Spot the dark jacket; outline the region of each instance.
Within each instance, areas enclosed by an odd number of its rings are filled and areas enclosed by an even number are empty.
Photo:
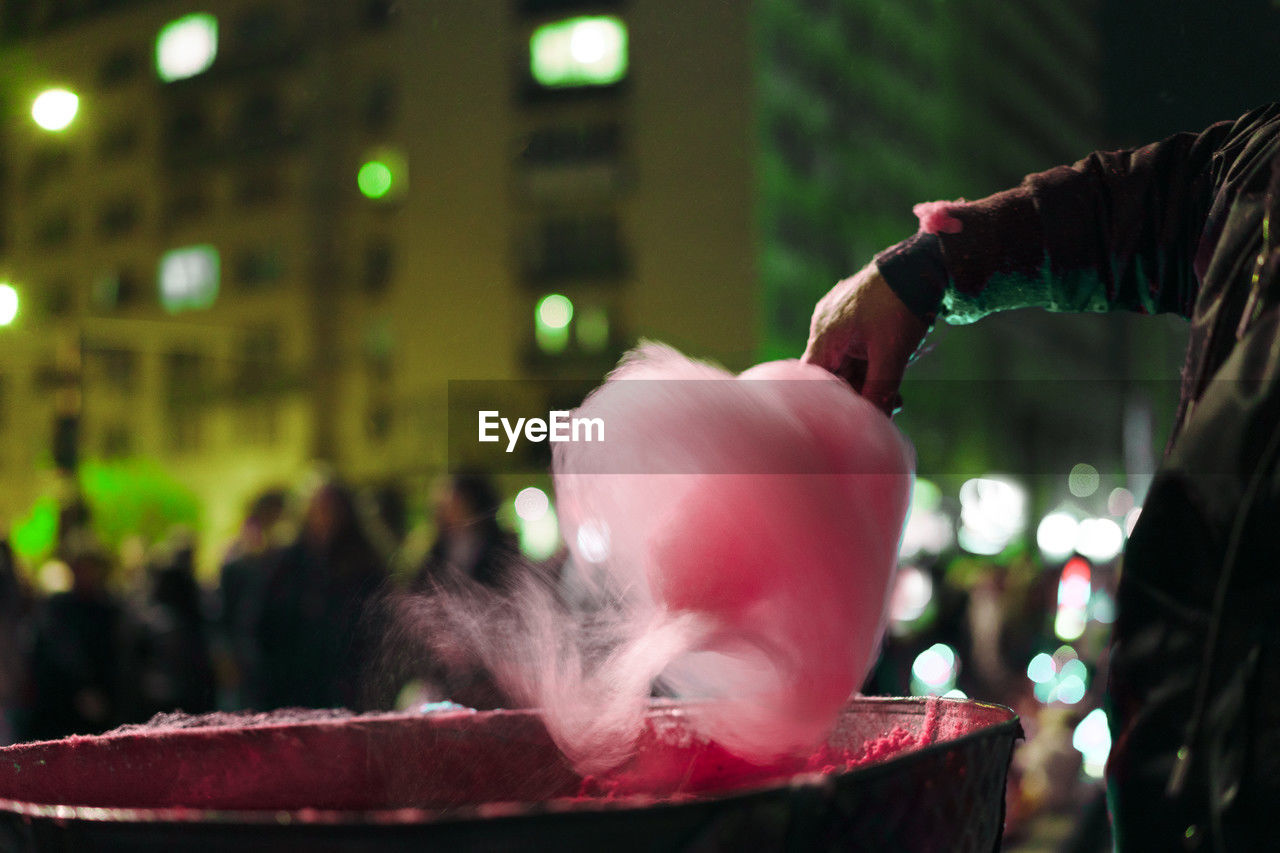
[[[1280,540],[1274,528],[1280,513],[1280,262],[1275,228],[1280,197],[1280,106],[1270,105],[1197,134],[1182,134],[1137,150],[1093,154],[1078,163],[1030,176],[1017,188],[976,202],[947,207],[949,233],[917,235],[877,256],[877,263],[892,289],[920,316],[968,323],[992,311],[1032,305],[1066,311],[1123,309],[1178,313],[1192,321],[1179,413],[1172,440],[1126,550],[1109,676],[1112,751],[1107,774],[1117,840],[1122,848],[1177,849],[1188,843],[1213,849],[1269,848],[1272,804],[1280,800],[1280,601]]]

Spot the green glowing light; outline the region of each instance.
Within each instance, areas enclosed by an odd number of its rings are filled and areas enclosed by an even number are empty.
[[[171,250],[161,257],[158,269],[159,298],[164,308],[171,313],[186,310],[207,308],[213,304],[218,294],[220,275],[220,257],[216,248],[210,245],[194,245]]]
[[[95,532],[104,544],[116,548],[127,536],[140,535],[147,541],[157,542],[179,524],[195,529],[200,527],[201,512],[198,500],[192,492],[168,471],[156,463],[143,460],[126,460],[112,463],[88,462],[81,467],[80,476],[81,489],[90,508]]]
[[[74,92],[61,88],[53,88],[40,93],[32,103],[31,114],[33,119],[38,126],[47,131],[58,132],[65,130],[72,123],[78,112],[79,98]]]
[[[11,530],[11,541],[15,552],[29,565],[49,555],[53,550],[56,540],[59,511],[57,501],[52,497],[45,497],[36,501],[27,517],[15,521]]]
[[[576,336],[579,347],[585,352],[596,353],[604,351],[609,344],[610,328],[608,314],[604,308],[599,306],[593,306],[583,310],[580,314],[576,324]]]
[[[362,194],[371,199],[380,199],[385,197],[391,190],[394,184],[394,175],[390,166],[385,162],[378,160],[370,160],[360,167],[357,177],[357,184]]]
[[[18,292],[9,282],[0,282],[0,327],[11,325],[18,315],[20,301]]]
[[[566,329],[573,319],[574,310],[573,303],[565,296],[558,294],[551,294],[542,298],[538,304],[537,311],[537,322],[552,329]]]
[[[574,315],[573,303],[566,297],[559,294],[549,294],[539,301],[535,310],[535,340],[539,348],[544,352],[552,354],[563,352],[568,346],[570,338],[570,325]]]
[[[156,38],[155,49],[155,59],[157,75],[163,82],[172,82],[196,76],[209,69],[216,58],[218,45],[218,23],[215,17],[206,13],[196,13],[171,21],[160,30]]]
[[[536,29],[530,38],[530,70],[534,80],[544,87],[602,86],[617,83],[626,76],[628,65],[628,34],[624,22],[613,16],[578,17],[547,24]]]

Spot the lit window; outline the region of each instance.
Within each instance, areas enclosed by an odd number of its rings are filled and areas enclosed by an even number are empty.
[[[197,13],[174,20],[162,28],[156,38],[155,57],[157,74],[163,82],[172,82],[196,76],[209,69],[216,57],[218,45],[218,23],[215,17],[206,13]]]
[[[627,29],[620,19],[610,16],[578,17],[544,25],[535,30],[530,41],[530,70],[534,80],[544,87],[602,86],[617,83],[626,76],[628,65]]]
[[[220,269],[220,258],[216,249],[209,245],[198,245],[175,249],[162,256],[158,268],[159,294],[162,305],[171,313],[186,310],[207,308],[215,301],[219,287]]]
[[[535,309],[535,340],[539,348],[544,352],[553,354],[562,352],[567,348],[570,337],[570,327],[574,312],[573,302],[561,294],[549,294],[539,301]]]

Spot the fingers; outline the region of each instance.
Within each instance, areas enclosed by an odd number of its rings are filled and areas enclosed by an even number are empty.
[[[816,306],[811,323],[809,338],[802,360],[819,365],[845,380],[862,395],[890,415],[902,407],[899,389],[908,361],[927,331],[927,325],[913,315],[892,291],[872,264],[854,276],[838,283]]]

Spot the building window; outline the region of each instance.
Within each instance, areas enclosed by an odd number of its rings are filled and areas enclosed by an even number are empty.
[[[251,289],[265,289],[277,283],[283,277],[283,264],[279,250],[274,247],[254,247],[242,251],[236,259],[235,276],[237,283]]]
[[[37,224],[35,232],[35,243],[42,248],[53,248],[63,246],[69,242],[72,234],[72,219],[71,212],[65,208],[50,213]]]
[[[211,307],[217,297],[220,279],[220,257],[217,249],[210,245],[194,245],[171,250],[161,257],[158,268],[158,287],[161,304],[170,313]]]
[[[558,166],[614,159],[619,155],[621,147],[621,127],[616,122],[598,124],[543,127],[529,134],[520,152],[521,161],[530,166]]]
[[[98,234],[104,238],[109,239],[121,237],[135,230],[141,218],[139,203],[133,198],[118,198],[110,201],[100,210],[97,223]]]
[[[198,103],[188,103],[179,106],[175,112],[171,115],[167,125],[165,142],[168,150],[179,151],[207,144],[211,135],[211,127],[204,111]]]
[[[260,7],[251,10],[240,17],[235,26],[234,47],[237,53],[249,56],[260,56],[270,54],[280,49],[285,40],[286,33],[283,19],[277,9],[268,7]]]
[[[199,404],[205,394],[205,369],[204,360],[198,353],[187,351],[175,351],[168,354],[165,359],[165,378],[168,419],[167,428],[169,445],[174,451],[186,452],[198,449],[202,436],[202,418]]]
[[[394,268],[394,248],[390,241],[384,238],[375,238],[366,246],[364,257],[363,289],[366,293],[374,295],[386,292],[391,284]]]
[[[137,303],[141,295],[141,289],[135,274],[126,270],[117,270],[104,273],[94,281],[90,296],[93,308],[100,313],[109,313],[116,310],[133,306]]]
[[[279,331],[275,326],[263,325],[249,329],[243,339],[240,362],[236,379],[238,392],[247,396],[257,395],[269,389],[280,380],[281,345]]]
[[[138,354],[132,350],[112,348],[108,348],[95,351],[99,376],[106,386],[121,394],[130,394],[136,389],[138,372]]]
[[[107,55],[99,67],[98,78],[99,83],[104,89],[130,82],[136,78],[142,67],[141,57],[134,51],[126,48],[117,50]]]
[[[237,175],[235,190],[235,202],[245,207],[254,207],[272,203],[285,195],[284,178],[280,167],[274,163],[266,163],[246,167]]]
[[[165,224],[179,224],[197,219],[207,213],[210,208],[209,188],[195,178],[178,182],[172,186],[171,194],[165,204],[166,215]]]
[[[574,302],[562,294],[555,293],[542,296],[534,306],[534,339],[538,349],[546,355],[558,355],[572,350],[583,355],[597,355],[608,351],[612,340],[611,326],[608,311],[605,306],[597,304],[575,306]]]
[[[70,315],[74,306],[74,291],[70,279],[65,277],[58,277],[47,282],[43,291],[41,301],[44,313],[48,317],[57,319],[66,317]]]
[[[216,59],[218,48],[218,20],[208,13],[195,13],[172,21],[164,26],[157,35],[155,45],[155,62],[157,75],[164,83],[172,82],[196,76],[208,70]]]
[[[549,88],[570,88],[608,86],[619,83],[626,76],[628,69],[628,33],[625,24],[616,16],[586,16],[566,19],[537,27],[531,35],[529,45],[529,69],[532,80],[539,86]]]
[[[390,79],[379,79],[370,84],[365,94],[362,112],[365,130],[376,133],[386,131],[395,120],[398,103],[398,95],[395,84]]]
[[[366,416],[366,435],[369,441],[379,444],[384,443],[390,437],[393,425],[393,412],[390,403],[384,400],[376,400],[370,404]]]
[[[254,91],[240,105],[236,122],[237,140],[243,144],[252,144],[272,141],[280,137],[283,131],[283,113],[279,98],[276,93],[268,91]]]
[[[395,337],[388,318],[383,317],[369,323],[364,331],[362,343],[362,353],[364,364],[370,380],[384,382],[390,378],[393,371],[395,356]]]
[[[39,148],[34,154],[26,173],[26,190],[31,191],[38,191],[48,184],[51,180],[70,171],[71,163],[71,155],[69,149],[60,145],[51,145]]]
[[[364,28],[370,30],[384,29],[394,23],[399,14],[399,4],[394,0],[366,0],[361,11],[361,23]]]
[[[129,120],[116,125],[105,130],[98,139],[97,150],[100,157],[106,160],[113,160],[120,159],[138,149],[140,138],[139,128],[136,120]]]
[[[627,264],[616,217],[611,214],[588,214],[573,216],[557,216],[541,222],[531,236],[525,257],[526,274],[537,280],[572,278],[593,278],[618,276],[625,271]]]

